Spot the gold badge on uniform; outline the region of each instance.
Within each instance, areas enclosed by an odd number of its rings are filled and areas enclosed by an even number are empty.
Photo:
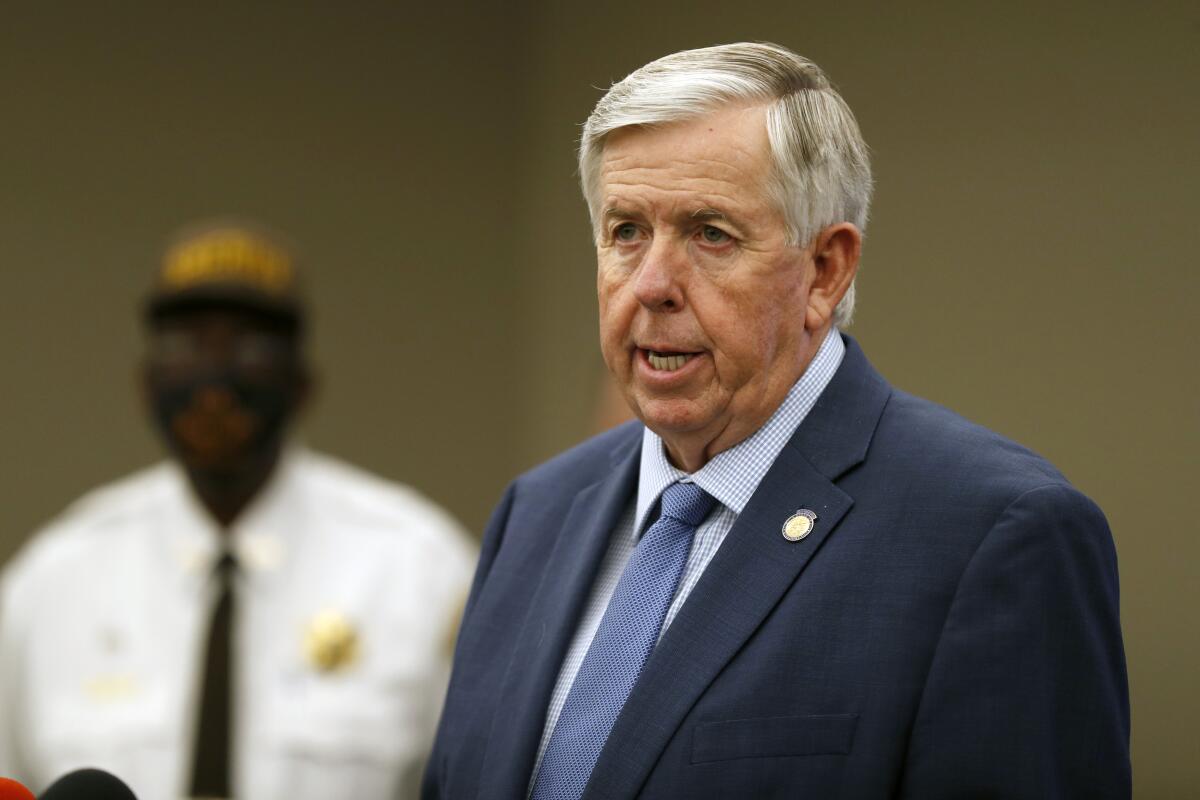
[[[315,615],[309,623],[304,634],[304,649],[309,662],[317,671],[329,673],[344,669],[356,662],[359,655],[359,639],[356,631],[348,619],[338,611],[326,610]]]
[[[798,510],[785,521],[782,527],[782,534],[787,541],[797,542],[809,535],[813,529],[817,516],[812,510],[802,508]]]

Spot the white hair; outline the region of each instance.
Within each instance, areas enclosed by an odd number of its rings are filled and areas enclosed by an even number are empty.
[[[806,246],[826,226],[846,221],[865,231],[872,188],[868,151],[852,112],[816,64],[780,46],[767,43],[738,43],[678,52],[645,65],[611,87],[601,99],[584,125],[579,154],[580,179],[594,229],[599,230],[600,176],[605,138],[614,131],[633,126],[653,126],[692,119],[736,103],[767,104],[766,124],[773,163],[772,193],[786,220],[791,245]],[[856,301],[853,282],[834,312],[834,324],[843,327],[850,323]]]

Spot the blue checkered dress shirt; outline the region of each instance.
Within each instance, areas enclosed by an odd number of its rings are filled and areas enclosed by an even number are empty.
[[[618,522],[556,682],[547,711],[545,726],[530,781],[530,791],[561,710],[619,579],[634,550],[650,514],[665,488],[675,482],[694,482],[717,501],[717,505],[697,531],[680,582],[661,628],[666,631],[775,459],[816,402],[842,361],[846,349],[836,328],[831,330],[801,378],[796,382],[776,412],[758,431],[737,445],[716,455],[698,471],[689,475],[670,464],[661,439],[647,428],[644,433],[637,495]]]

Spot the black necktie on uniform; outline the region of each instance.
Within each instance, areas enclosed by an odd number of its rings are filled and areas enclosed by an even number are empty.
[[[232,708],[231,674],[232,670],[232,634],[234,611],[234,597],[233,586],[237,565],[233,556],[226,551],[216,563],[213,576],[218,585],[218,595],[210,626],[205,661],[203,685],[195,744],[191,789],[192,797],[229,797],[229,767],[232,738],[231,720]]]

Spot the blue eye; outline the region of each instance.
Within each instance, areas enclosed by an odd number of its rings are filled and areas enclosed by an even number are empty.
[[[636,226],[631,223],[622,223],[615,228],[613,232],[614,240],[625,242],[633,241],[636,237],[638,232]]]
[[[705,242],[712,244],[722,244],[730,240],[730,235],[720,229],[709,225],[705,225],[701,232]]]

